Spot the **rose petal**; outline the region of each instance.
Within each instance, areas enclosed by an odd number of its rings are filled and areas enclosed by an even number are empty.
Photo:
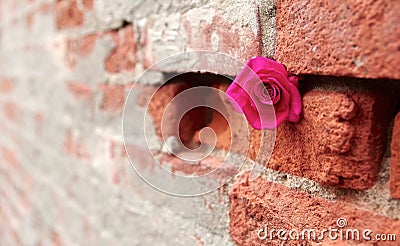
[[[226,92],[228,100],[231,102],[237,112],[244,113],[246,118],[252,127],[259,129],[272,129],[286,120],[296,122],[300,119],[300,115],[302,108],[301,96],[298,90],[298,78],[295,76],[289,76],[285,66],[273,60],[263,57],[256,57],[249,60],[244,68],[237,76]],[[266,92],[263,82],[267,86],[268,92]]]
[[[289,110],[284,110],[286,111],[282,111],[278,113],[276,113],[276,125],[279,126],[280,124],[286,120],[289,114]]]
[[[290,103],[290,94],[286,89],[285,87],[281,87],[281,99],[275,106],[275,110],[278,112],[276,113],[286,111],[289,109]]]
[[[297,115],[298,115],[301,113],[302,107],[302,101],[301,96],[296,86],[292,84],[288,84],[288,86],[287,87],[291,96],[290,101],[290,108],[293,113]]]
[[[267,78],[272,78],[281,86],[282,86],[286,83],[288,83],[288,79],[285,73],[284,73],[277,71],[262,71],[263,73],[258,75],[262,81]]]
[[[246,105],[249,101],[248,95],[247,94],[243,88],[238,84],[234,82],[228,88],[226,92],[227,99],[231,102],[234,109],[240,113],[243,113],[242,107]]]
[[[277,125],[276,117],[274,107],[271,105],[266,105],[261,109],[260,110],[260,117],[261,122],[260,122],[262,129],[275,129]]]
[[[288,79],[290,82],[298,88],[298,78],[295,76],[290,76]]]
[[[261,103],[271,105],[273,104],[273,102],[270,97],[270,95],[265,93],[265,88],[263,84],[261,82],[259,86],[255,86],[252,91],[252,96],[255,98],[252,100],[259,100]]]

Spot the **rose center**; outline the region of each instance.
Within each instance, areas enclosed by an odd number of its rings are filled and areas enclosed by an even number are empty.
[[[260,87],[261,91],[259,91],[265,95],[264,97],[265,99],[268,95],[268,100],[273,104],[277,104],[280,99],[280,94],[281,92],[279,87],[275,84],[271,82],[263,82]]]
[[[267,83],[265,83],[263,84],[264,88],[264,93],[269,95],[270,99],[273,100],[274,100],[274,99],[276,96],[276,92],[274,88],[269,84]]]

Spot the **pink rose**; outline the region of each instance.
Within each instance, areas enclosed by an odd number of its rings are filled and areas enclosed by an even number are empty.
[[[270,59],[263,57],[256,57],[250,59],[244,68],[237,76],[226,92],[227,98],[232,104],[236,111],[244,114],[251,126],[257,129],[273,129],[286,120],[297,123],[300,119],[300,115],[302,108],[302,103],[298,87],[298,78],[295,76],[290,76],[283,65]]]

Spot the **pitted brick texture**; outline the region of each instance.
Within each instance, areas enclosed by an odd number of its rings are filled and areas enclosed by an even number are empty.
[[[242,148],[250,145],[248,156],[269,168],[313,180],[323,185],[336,186],[361,190],[370,188],[375,184],[386,145],[387,125],[392,118],[396,105],[394,96],[375,88],[371,88],[365,91],[315,90],[310,90],[303,95],[303,116],[301,121],[295,124],[285,123],[279,126],[276,131],[276,143],[271,158],[268,160],[268,153],[259,148],[263,135],[261,131],[250,128],[250,143],[240,138],[242,133],[235,133],[235,141],[243,141]],[[231,149],[231,132],[227,123],[216,112],[212,112],[212,117],[208,116],[209,121],[204,113],[198,112],[188,122],[184,121],[180,124],[181,138],[188,142],[193,141],[199,143],[198,131],[193,135],[194,130],[207,126],[212,128],[217,136],[216,147],[242,154],[239,149]],[[178,93],[191,87],[189,83],[167,85],[158,92],[150,107],[150,111],[155,120],[156,130],[160,133],[161,116],[166,104]],[[229,114],[237,115],[237,125],[241,116],[232,108],[225,98],[216,98],[220,104],[224,104]],[[224,81],[213,85],[222,90],[226,90],[229,84]],[[172,115],[169,122],[174,122]],[[202,114],[203,118],[199,118]]]
[[[296,74],[316,74],[340,76],[351,76],[367,78],[400,78],[400,42],[400,30],[399,26],[400,20],[398,13],[400,9],[400,2],[396,1],[374,0],[351,0],[329,1],[319,0],[315,1],[305,0],[277,0],[276,4],[277,10],[277,33],[275,59],[286,65],[290,71]]]
[[[393,106],[390,100],[386,101],[386,96],[378,93],[355,91],[350,92],[330,91],[309,91],[303,95],[303,118],[298,124],[284,123],[276,130],[276,143],[273,154],[269,162],[266,166],[273,169],[312,179],[324,185],[332,185],[356,189],[368,189],[375,183],[385,149],[386,134],[386,127],[393,114]]]
[[[263,133],[250,127],[251,138],[248,156],[252,159],[260,162],[269,168],[314,180],[324,185],[337,186],[355,189],[367,189],[372,187],[376,180],[385,149],[386,138],[388,122],[392,119],[396,104],[395,96],[378,89],[370,88],[369,90],[361,91],[319,90],[314,89],[310,90],[303,95],[303,116],[301,122],[294,124],[285,122],[276,129],[276,143],[270,160],[262,150],[257,148],[260,144]],[[229,137],[223,137],[227,133],[222,133],[218,136],[225,142],[216,146],[229,150],[230,145]],[[215,122],[219,119],[216,117],[209,126],[215,129],[221,128],[221,122]],[[231,110],[233,114],[237,113],[231,108],[226,100],[222,99],[220,103],[227,103],[227,108]],[[219,89],[226,90],[227,85],[222,84]]]
[[[98,38],[102,35],[99,34],[90,34],[79,38],[71,39],[67,40],[66,45],[66,61],[69,67],[75,67],[76,64],[79,59],[85,58],[91,54]]]
[[[101,101],[100,105],[100,109],[110,112],[114,112],[118,113],[122,112],[124,105],[127,92],[130,87],[129,85],[115,85],[105,84],[103,85],[99,85],[99,90],[103,92],[102,100]],[[87,93],[86,90],[85,93]]]
[[[0,93],[10,93],[13,89],[13,83],[12,79],[9,79],[8,78],[0,80]]]
[[[400,198],[400,113],[398,113],[395,119],[392,138],[391,149],[391,153],[390,176],[390,189],[391,197],[394,198]]]
[[[179,137],[185,144],[189,144],[192,140],[196,131],[206,126],[207,122],[207,109],[203,107],[194,108],[186,113],[180,121],[177,115],[180,109],[173,109],[164,114],[166,107],[171,101],[176,96],[183,91],[192,87],[190,84],[182,83],[171,83],[163,86],[157,92],[154,90],[158,87],[153,87],[149,88],[151,92],[145,96],[152,99],[151,100],[148,106],[148,111],[153,118],[157,133],[160,137],[163,136],[165,140],[170,136]],[[169,123],[163,128],[163,132],[161,132],[161,128],[162,120]],[[179,136],[176,133],[176,128],[179,128]]]
[[[78,8],[77,0],[57,0],[56,3],[56,10],[55,15],[56,21],[56,25],[58,29],[64,29],[68,28],[77,27],[83,24],[84,20],[84,14],[82,10]]]
[[[115,73],[126,71],[130,71],[135,68],[137,58],[136,57],[137,48],[134,31],[132,25],[129,25],[117,31],[112,31],[110,34],[115,46],[111,52],[111,54],[106,58],[105,63],[105,69],[110,72]]]
[[[313,243],[321,243],[324,245],[328,243],[336,243],[342,245],[350,245],[354,243],[369,243],[364,240],[358,242],[337,240],[333,241],[329,240],[328,236],[321,240],[313,241],[281,241],[276,238],[276,234],[277,230],[282,229],[289,231],[294,229],[300,232],[304,229],[309,229],[313,228],[318,232],[328,228],[340,229],[335,222],[340,218],[345,218],[349,224],[343,229],[357,229],[361,232],[365,229],[369,229],[373,231],[371,238],[377,233],[394,233],[398,235],[400,232],[400,221],[388,218],[377,214],[372,211],[349,204],[331,201],[309,195],[305,192],[293,190],[285,186],[269,182],[260,177],[253,181],[249,181],[246,176],[234,185],[230,192],[230,231],[233,241],[239,245],[280,245],[285,242],[285,245],[313,245]],[[258,238],[257,234],[259,229],[264,228],[267,223],[269,231],[275,229],[275,239],[271,240],[267,239],[263,241]],[[397,245],[396,241],[392,242],[385,242],[385,245]],[[370,244],[374,245],[375,242],[371,241]]]

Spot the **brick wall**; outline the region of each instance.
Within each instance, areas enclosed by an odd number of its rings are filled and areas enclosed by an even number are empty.
[[[265,225],[277,230],[310,227],[321,229],[336,226],[336,219],[346,218],[349,228],[370,229],[377,233],[393,233],[400,239],[400,89],[400,16],[400,1],[301,1],[271,0],[255,1],[233,0],[164,1],[48,0],[2,0],[0,4],[0,185],[0,245],[146,245],[155,242],[168,245],[242,245],[279,244],[279,239],[261,241],[256,232]],[[185,198],[170,196],[151,188],[134,172],[125,149],[121,123],[125,101],[133,84],[142,93],[131,111],[139,116],[144,113],[146,99],[150,102],[148,110],[154,137],[160,134],[162,112],[170,100],[181,91],[199,85],[226,90],[230,80],[223,76],[191,74],[177,77],[175,82],[165,85],[151,101],[151,94],[158,81],[139,83],[138,77],[158,61],[176,53],[194,50],[220,51],[245,63],[249,57],[261,55],[273,58],[286,65],[289,71],[305,78],[300,84],[303,106],[302,120],[297,124],[285,123],[276,130],[276,144],[270,160],[265,149],[257,149],[265,136],[262,131],[250,129],[250,140],[237,139],[239,155],[241,144],[253,146],[247,154],[250,163],[266,168],[256,180],[249,179],[247,165],[231,181],[214,192],[199,197]],[[221,152],[228,150],[231,136],[227,122],[216,112],[199,108],[183,118],[179,130],[183,141],[199,143],[199,130],[206,126],[214,129],[218,138],[216,145]],[[202,163],[204,167],[189,166],[167,153],[161,153],[161,161],[177,173],[198,174],[218,166],[221,160],[210,158]],[[151,163],[140,154],[146,146],[143,139],[133,138],[126,147],[137,154],[141,165],[151,168]],[[178,75],[179,69],[153,71],[157,75]],[[226,169],[216,177],[231,174],[232,170]],[[215,98],[222,105],[228,105],[224,98]],[[143,122],[133,120],[130,124],[139,126]],[[221,75],[236,75],[222,70]],[[309,245],[315,242],[304,240],[302,244]],[[333,243],[326,239],[316,243]]]

